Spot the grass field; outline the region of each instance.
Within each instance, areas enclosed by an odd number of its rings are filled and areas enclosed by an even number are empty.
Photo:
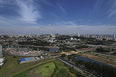
[[[56,77],[60,72],[60,70],[65,69],[65,73],[66,71],[68,75],[68,77],[75,77],[75,75],[69,72],[69,68],[68,67],[63,64],[65,63],[60,62],[62,61],[56,60],[54,61],[55,65],[56,63],[57,69],[53,77]],[[62,75],[60,76],[58,77],[60,77],[64,76]]]
[[[75,77],[75,75],[69,72],[69,68],[66,66],[63,65],[65,64],[57,60],[53,61],[55,62],[51,62],[40,65],[35,67],[22,72],[17,74],[14,76],[12,77],[51,77],[51,76],[54,71],[55,65],[56,63],[57,69],[53,77],[57,77],[55,76],[59,74],[61,69],[65,69],[65,72],[67,72],[67,75],[71,75],[67,77]],[[49,66],[49,68],[46,68],[46,66]],[[54,65],[54,63],[55,63],[55,64]],[[59,76],[58,75],[58,77],[59,77]],[[61,77],[62,77],[62,76],[61,75]]]
[[[28,66],[33,66],[39,63],[43,62],[47,60],[51,60],[49,59],[45,59],[34,62],[27,63],[21,64],[18,63],[18,60],[21,58],[27,58],[23,56],[22,57],[18,56],[17,55],[14,59],[14,56],[6,54],[3,52],[5,59],[6,57],[6,62],[2,67],[0,70],[0,77],[8,77],[15,73],[16,73],[24,69],[26,69],[30,67]]]
[[[55,66],[53,62],[51,62],[46,64],[45,64],[37,68],[38,69],[34,72],[37,73],[42,73],[42,76],[51,76],[51,75],[54,71]],[[48,69],[47,67],[48,65]]]
[[[40,60],[40,61],[28,63],[20,64],[19,65],[18,61],[20,58],[24,58],[26,57],[21,57],[17,56],[14,58],[15,57],[7,54],[4,54],[5,57],[7,61],[2,67],[0,70],[0,77],[8,77],[14,75],[16,75],[12,77],[33,77],[40,76],[38,77],[45,76],[43,77],[47,76],[50,77],[50,76],[54,70],[55,66],[54,63],[58,66],[58,69],[56,75],[59,71],[59,70],[63,68],[63,69],[67,69],[65,70],[74,77],[76,77],[74,75],[69,72],[69,68],[66,66],[63,65],[65,64],[57,60],[53,61],[55,62],[46,63],[45,62],[48,60],[52,60],[50,59]],[[44,65],[39,64],[39,65],[37,64],[42,62],[45,63]],[[38,67],[36,69],[35,67],[36,63]],[[29,66],[32,66],[30,70]],[[49,66],[49,68],[46,68],[46,66]],[[28,75],[30,74],[34,75],[32,76]],[[22,72],[22,71],[24,68],[25,70]],[[17,73],[20,72],[22,73]]]
[[[37,66],[33,68],[27,70],[15,75],[15,76],[12,77],[47,77],[45,76],[50,77],[51,77],[51,75],[54,71],[55,66],[53,62],[50,62],[45,64],[39,65],[37,68]],[[46,69],[46,66],[49,66],[49,68],[47,67]]]
[[[22,73],[20,73],[12,77],[32,77],[28,75],[29,71],[30,70],[27,70]]]
[[[27,65],[25,64],[20,65],[22,64],[18,64],[17,60],[21,59],[19,58],[25,58],[23,57],[18,57],[14,58],[14,56],[12,56],[5,54],[7,55],[4,55],[7,61],[2,67],[0,70],[0,76],[1,76],[17,68],[23,66],[21,65]]]

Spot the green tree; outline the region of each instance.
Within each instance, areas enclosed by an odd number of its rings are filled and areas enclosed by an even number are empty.
[[[76,74],[76,69],[73,68],[75,67],[70,67],[69,71],[74,74]]]
[[[60,56],[64,58],[64,57],[67,55],[63,54]]]

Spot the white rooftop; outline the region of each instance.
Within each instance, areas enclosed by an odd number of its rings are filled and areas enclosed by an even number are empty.
[[[4,58],[0,58],[0,62],[1,64],[4,60]]]

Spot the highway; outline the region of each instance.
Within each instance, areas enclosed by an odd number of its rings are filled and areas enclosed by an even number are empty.
[[[101,77],[101,76],[97,74],[92,72],[92,71],[82,68],[77,65],[75,65],[75,64],[63,59],[64,58],[59,57],[61,58],[56,58],[59,60],[64,63],[65,63],[71,67],[73,67],[78,71],[82,73],[83,73],[83,71],[90,73],[97,77]]]

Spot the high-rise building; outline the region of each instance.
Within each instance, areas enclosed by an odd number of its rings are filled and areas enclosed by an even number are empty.
[[[80,37],[80,36],[79,32],[77,36]]]
[[[2,45],[0,45],[0,57],[3,57],[2,52]]]
[[[116,35],[114,35],[114,40],[116,37]]]

